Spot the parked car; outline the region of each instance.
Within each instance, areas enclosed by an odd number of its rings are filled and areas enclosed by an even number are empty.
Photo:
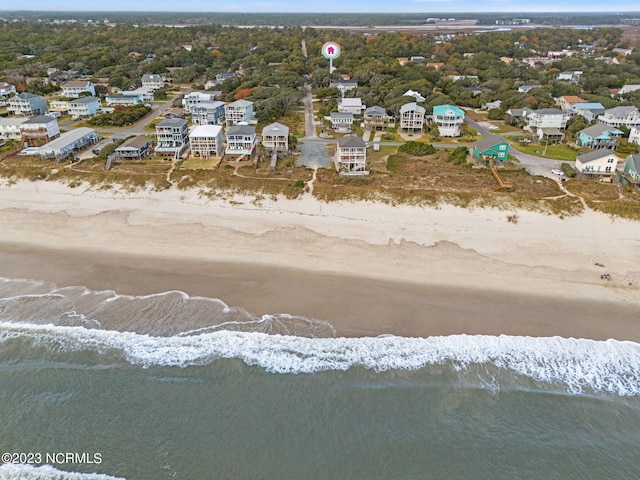
[[[555,175],[563,175],[564,173],[561,169],[555,168],[551,170],[551,173]]]
[[[98,154],[99,156],[100,150],[100,149],[92,149],[92,154],[97,156]]]

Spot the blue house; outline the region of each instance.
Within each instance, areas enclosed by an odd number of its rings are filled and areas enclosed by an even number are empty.
[[[582,103],[575,103],[571,105],[570,110],[572,113],[577,114],[582,116],[589,122],[594,121],[597,117],[605,112],[605,107],[601,103],[587,102]]]
[[[608,126],[604,124],[599,123],[586,128],[579,132],[577,143],[578,145],[596,149],[602,148],[615,149],[618,143],[619,139],[623,136],[623,132],[613,127]]]

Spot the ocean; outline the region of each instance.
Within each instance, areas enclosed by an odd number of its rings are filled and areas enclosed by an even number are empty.
[[[96,292],[82,287],[58,288],[51,283],[4,278],[0,282],[0,479],[192,479],[640,479],[640,345],[632,342],[502,336],[461,335],[412,339],[389,335],[361,338],[336,338],[330,321],[285,315],[254,316],[240,308],[227,307],[223,299],[193,298],[179,291],[145,296],[124,296],[108,291]],[[131,319],[133,325],[149,325],[148,331],[122,332],[102,328],[111,315]],[[205,327],[184,330],[185,319],[196,316]]]

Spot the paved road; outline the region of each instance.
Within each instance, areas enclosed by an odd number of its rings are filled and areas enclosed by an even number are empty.
[[[554,179],[557,179],[557,175],[552,174],[550,170],[554,168],[559,168],[562,162],[558,160],[539,157],[521,152],[515,147],[510,145],[509,150],[510,154],[514,156],[520,163],[525,170],[532,175],[543,176]],[[497,135],[466,116],[465,121],[480,134],[486,136]],[[501,134],[497,136],[504,138]]]

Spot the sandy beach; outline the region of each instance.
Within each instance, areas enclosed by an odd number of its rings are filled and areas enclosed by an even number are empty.
[[[445,205],[435,208],[367,203],[322,203],[310,197],[294,200],[229,196],[212,200],[193,191],[170,190],[129,194],[52,183],[23,181],[10,185],[4,182],[0,189],[0,276],[51,281],[60,286],[78,285],[136,295],[181,290],[193,296],[215,297],[256,314],[287,313],[330,321],[339,335],[353,336],[387,334],[419,336],[471,333],[640,340],[640,224],[592,212],[565,219],[533,212],[486,209],[468,210]],[[144,325],[128,325],[125,318],[104,328],[145,331]],[[600,279],[603,272],[611,274],[611,281]]]

